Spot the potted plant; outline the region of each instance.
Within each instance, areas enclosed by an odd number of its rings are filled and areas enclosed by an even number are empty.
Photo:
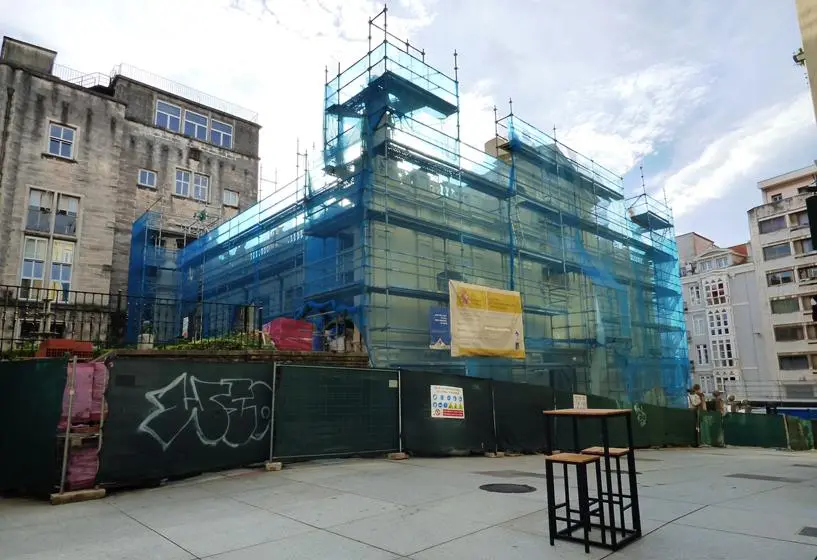
[[[143,350],[149,349],[153,349],[154,345],[154,335],[152,331],[152,326],[149,320],[142,323],[141,331],[138,342],[138,349]]]

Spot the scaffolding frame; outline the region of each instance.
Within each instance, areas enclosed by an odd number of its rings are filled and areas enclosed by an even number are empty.
[[[376,367],[426,368],[508,380],[551,384],[628,401],[684,405],[689,370],[678,261],[669,207],[645,193],[625,199],[622,179],[590,159],[585,158],[511,112],[495,119],[496,133],[487,153],[460,141],[459,86],[456,52],[453,78],[426,63],[425,52],[389,34],[386,8],[369,21],[369,52],[325,82],[323,157],[288,185],[179,250],[177,261],[179,299],[238,303],[262,308],[263,322],[276,317],[309,317],[321,333],[334,312],[351,319]],[[521,292],[525,319],[526,360],[458,359],[430,347],[429,312],[448,303],[448,279]]]

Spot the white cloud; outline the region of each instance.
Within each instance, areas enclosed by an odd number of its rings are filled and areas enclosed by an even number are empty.
[[[480,149],[484,148],[484,143],[495,136],[495,120],[494,111],[495,101],[493,96],[489,92],[493,83],[489,80],[480,80],[472,87],[460,93],[460,112],[461,140],[465,143]]]
[[[674,132],[703,100],[710,85],[701,68],[687,63],[661,63],[633,73],[620,76],[570,94],[565,114],[575,114],[564,133],[557,133],[558,139],[620,175],[630,170],[644,157],[655,152],[658,143],[671,139]]]
[[[765,167],[790,148],[797,136],[812,131],[814,124],[813,110],[809,92],[803,92],[792,100],[765,108],[752,114],[737,127],[707,144],[697,159],[651,183],[657,185],[662,183],[673,208],[675,217],[688,213],[708,201],[720,198],[736,188],[756,183],[758,176]]]

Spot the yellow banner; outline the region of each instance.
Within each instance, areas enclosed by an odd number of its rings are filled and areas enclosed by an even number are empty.
[[[451,324],[451,356],[464,356],[506,357],[524,359],[525,355],[522,304],[520,293],[453,281],[449,281]]]

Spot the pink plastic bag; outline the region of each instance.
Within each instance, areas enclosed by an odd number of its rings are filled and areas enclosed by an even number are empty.
[[[76,490],[92,488],[94,485],[96,476],[99,466],[97,447],[70,448],[66,477],[66,485],[68,490]]]
[[[90,420],[92,395],[91,394],[94,372],[94,364],[81,363],[76,365],[76,371],[74,375],[74,394],[71,413],[72,419],[72,424],[86,423]],[[71,384],[71,371],[74,365],[69,363],[68,368],[68,375],[63,397],[63,401],[62,412],[59,425],[59,430],[65,430],[69,406],[69,392]]]
[[[108,370],[104,363],[97,362],[93,364],[94,368],[93,381],[91,393],[91,399],[90,418],[91,422],[100,422],[102,415],[104,397],[108,381]]]
[[[76,373],[74,381],[75,392],[72,407],[72,425],[83,424],[101,421],[102,403],[108,380],[108,372],[104,363],[95,363],[78,363],[76,367]],[[69,363],[61,417],[58,427],[61,431],[65,429],[68,415],[70,376],[73,365]]]

